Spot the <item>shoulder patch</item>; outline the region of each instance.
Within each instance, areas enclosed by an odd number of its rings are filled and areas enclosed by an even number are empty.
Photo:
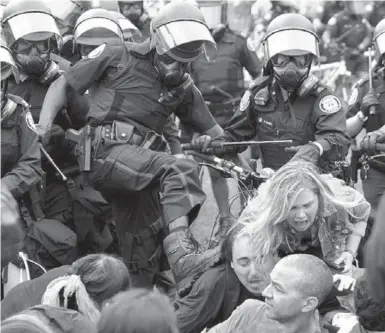
[[[248,89],[244,94],[240,102],[240,111],[243,112],[245,111],[250,104],[251,93]]]
[[[352,91],[351,95],[349,99],[348,104],[350,106],[354,104],[355,103],[356,103],[358,95],[358,89],[355,87]]]
[[[327,95],[320,100],[319,106],[322,112],[329,114],[332,114],[338,112],[341,108],[341,103],[339,99],[336,96],[332,95]]]
[[[104,50],[106,46],[106,44],[103,44],[99,46],[93,50],[88,54],[87,58],[94,59],[92,58],[97,58]]]
[[[33,131],[36,132],[36,128],[32,115],[30,111],[26,112],[26,114],[25,118],[28,128]]]

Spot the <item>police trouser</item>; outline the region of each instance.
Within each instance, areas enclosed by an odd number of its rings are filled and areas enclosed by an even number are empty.
[[[164,224],[161,216],[162,214],[157,190],[146,190],[133,194],[126,194],[122,193],[109,197],[112,203],[114,219],[120,247],[120,253],[129,270],[133,287],[140,287],[149,288],[156,284],[156,277],[162,271],[168,268],[167,264],[167,260],[164,256],[162,245],[165,234]]]
[[[74,175],[65,182],[59,180],[46,185],[45,194],[45,213],[46,217],[58,220],[65,224],[77,234],[80,255],[91,253],[103,252],[112,243],[112,237],[106,224],[106,220],[111,213],[110,205],[105,200],[99,193],[85,183],[81,174]]]

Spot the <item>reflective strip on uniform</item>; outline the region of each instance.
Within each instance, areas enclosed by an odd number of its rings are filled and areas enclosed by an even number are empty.
[[[10,18],[7,22],[11,30],[15,40],[26,37],[27,35],[35,33],[47,33],[47,38],[49,38],[53,33],[60,37],[60,33],[56,24],[54,17],[50,15],[43,13],[24,13]],[[38,39],[43,39],[40,35]]]
[[[279,31],[270,35],[266,41],[266,45],[269,59],[275,55],[286,51],[297,50],[302,51],[305,53],[311,53],[317,56],[319,55],[318,42],[316,36],[308,32],[301,30],[286,30],[282,31]]]

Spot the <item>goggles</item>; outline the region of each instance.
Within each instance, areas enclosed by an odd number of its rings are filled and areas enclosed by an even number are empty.
[[[32,49],[32,48],[36,48],[39,52],[40,54],[44,54],[48,53],[52,50],[51,39],[51,38],[45,40],[37,41],[28,41],[24,39],[20,38],[22,39],[17,40],[12,47],[13,51],[20,54],[29,54]]]
[[[277,54],[271,58],[271,61],[274,67],[283,67],[287,65],[290,61],[294,62],[298,68],[304,68],[308,67],[311,63],[312,59],[312,54],[298,55],[294,56],[290,56],[282,54]]]

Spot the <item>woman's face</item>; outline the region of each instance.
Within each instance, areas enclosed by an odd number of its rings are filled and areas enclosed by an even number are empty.
[[[304,188],[297,197],[285,221],[293,228],[298,231],[306,231],[314,222],[318,211],[319,205],[318,195],[308,188]]]

